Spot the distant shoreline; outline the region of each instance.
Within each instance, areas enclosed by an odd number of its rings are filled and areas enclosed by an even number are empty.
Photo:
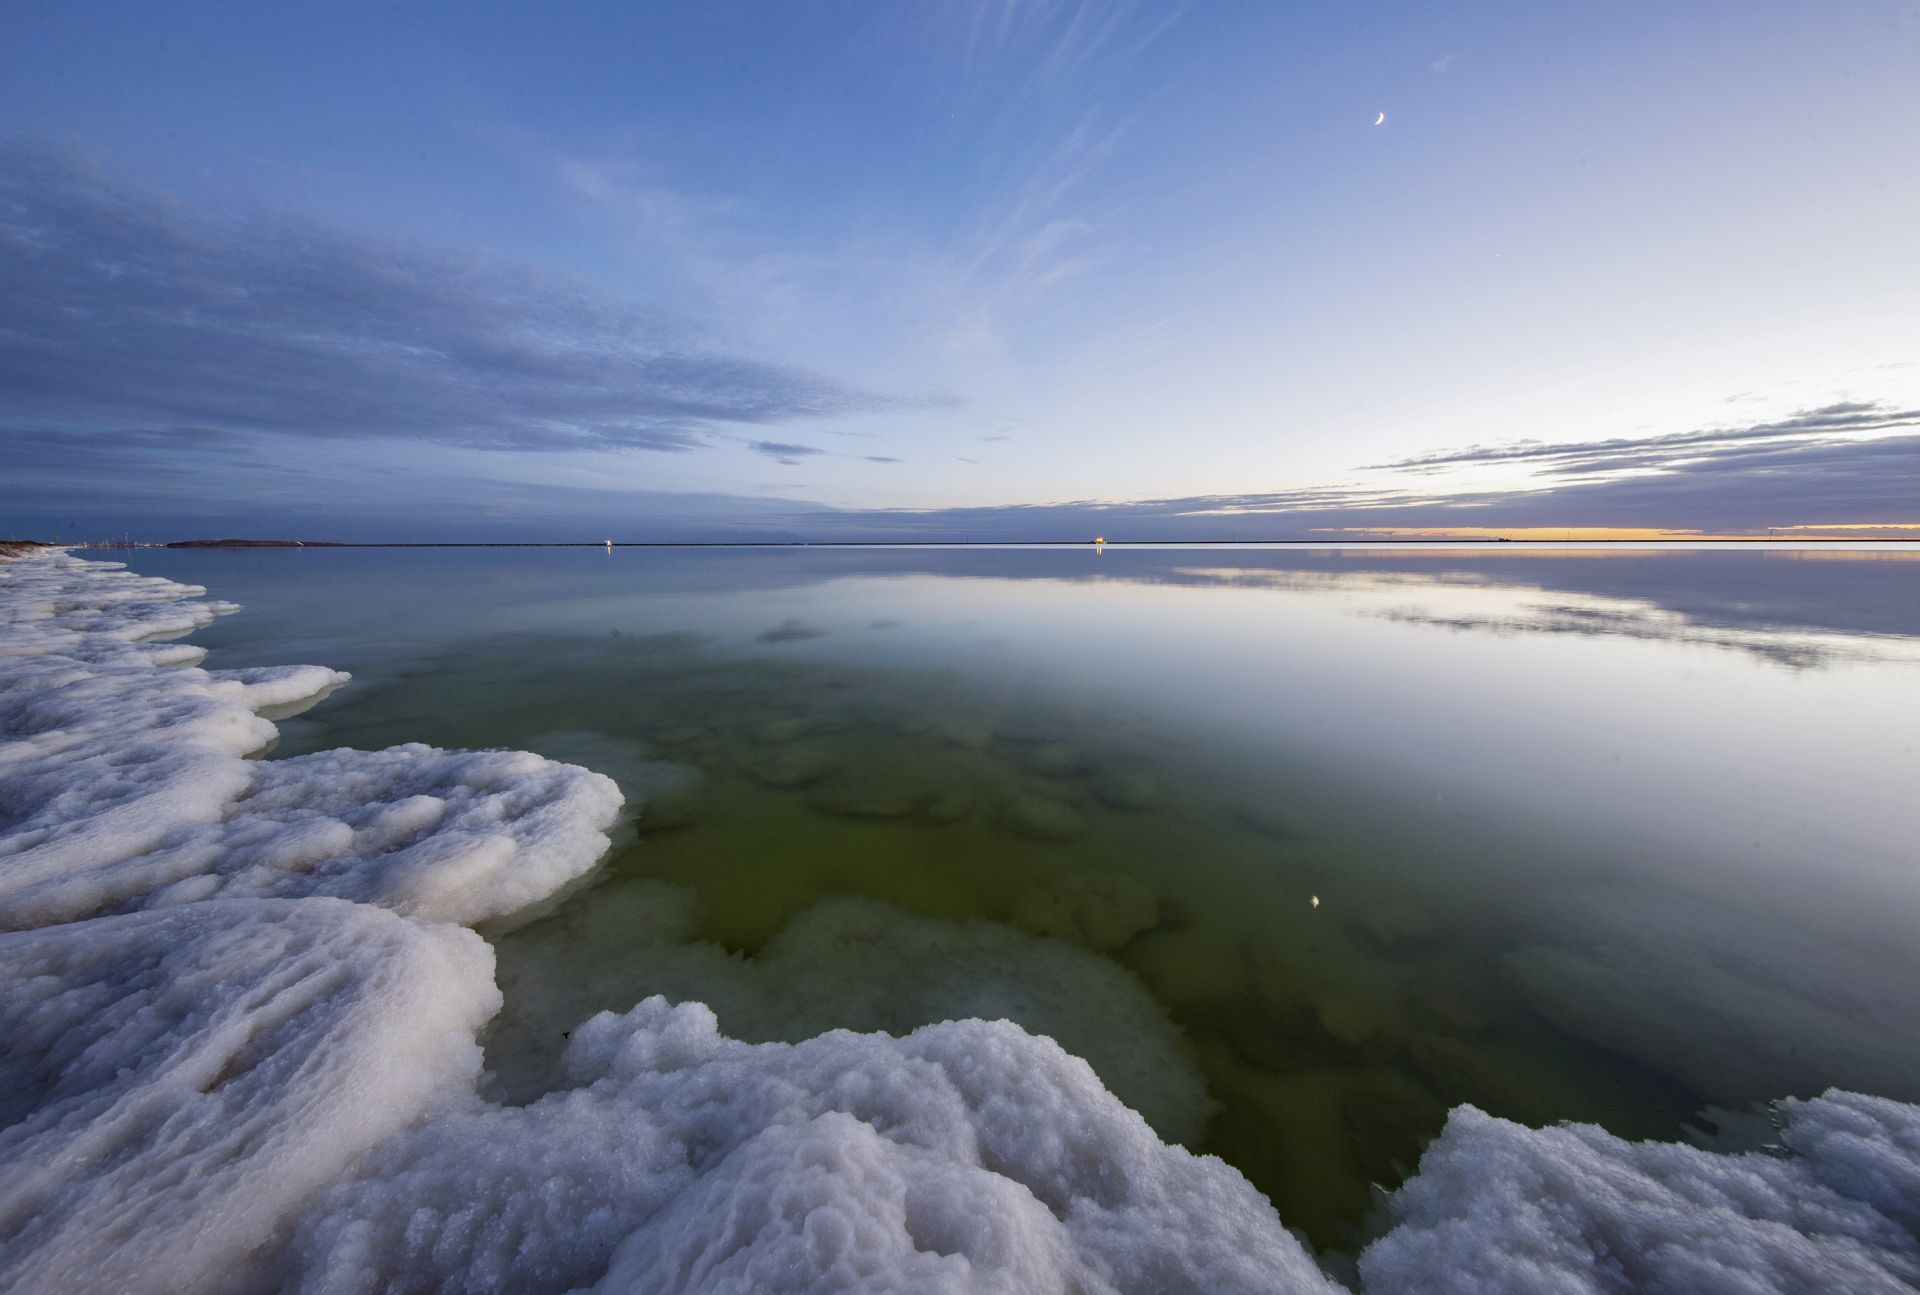
[[[168,548],[172,550],[252,550],[258,548],[323,548],[327,550],[565,550],[571,548],[634,550],[834,550],[838,548],[929,548],[947,550],[1002,548],[1374,548],[1380,546],[1443,548],[1475,548],[1497,544],[1519,548],[1568,548],[1572,546],[1612,546],[1616,548],[1660,548],[1664,546],[1798,546],[1802,544],[1848,544],[1853,547],[1880,544],[1917,544],[1915,540],[1873,540],[1851,536],[1800,536],[1787,541],[1774,538],[1716,538],[1712,540],[1503,540],[1490,535],[1482,541],[1451,537],[1444,540],[1156,540],[1016,540],[611,540],[546,540],[329,540],[325,542],[276,542],[272,540],[176,540],[167,544],[135,544],[130,548]]]
[[[1603,545],[1636,548],[1659,546],[1840,544],[1861,546],[1920,543],[1920,534],[1911,539],[1880,537],[1730,537],[1641,539],[1595,538],[1558,540],[1487,537],[1324,538],[1255,540],[1241,539],[1061,540],[775,540],[657,541],[635,540],[517,541],[369,541],[195,540],[148,543],[62,546],[99,549],[150,548],[182,549],[425,548],[860,548],[1157,547],[1334,547],[1422,545],[1444,547],[1507,545],[1530,548]]]

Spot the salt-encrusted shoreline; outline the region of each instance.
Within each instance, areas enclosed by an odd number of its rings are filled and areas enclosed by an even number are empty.
[[[110,912],[218,898],[286,898],[323,894],[372,903],[411,917],[473,924],[523,910],[593,867],[622,804],[618,787],[603,776],[524,753],[439,751],[415,744],[381,752],[339,750],[267,763],[244,758],[271,745],[276,731],[258,712],[297,708],[348,682],[346,674],[314,665],[230,671],[200,670],[201,649],[149,639],[199,628],[234,606],[195,598],[206,591],[56,554],[8,563],[0,616],[0,675],[11,697],[6,716],[14,739],[0,756],[11,816],[0,850],[0,930],[28,928]]]
[[[899,1038],[834,1032],[796,1045],[728,1041],[704,1006],[652,1000],[579,1026],[565,1056],[566,1085],[524,1108],[480,1100],[478,1032],[499,1006],[491,948],[467,927],[525,910],[593,868],[621,803],[603,776],[522,753],[440,751],[421,746],[248,761],[274,737],[260,710],[297,706],[347,682],[323,667],[210,673],[195,648],[150,639],[200,627],[230,606],[200,600],[201,590],[47,552],[0,563],[0,929],[0,1081],[0,1287],[18,1291],[116,1290],[915,1291],[1337,1291],[1245,1179],[1222,1163],[1165,1145],[1076,1058],[1006,1022],[954,1021]],[[1463,1106],[1388,1208],[1392,1228],[1357,1261],[1367,1291],[1905,1290],[1920,1281],[1920,1108],[1832,1093],[1783,1106],[1782,1154],[1718,1155],[1676,1145],[1623,1143],[1589,1127],[1532,1131]]]

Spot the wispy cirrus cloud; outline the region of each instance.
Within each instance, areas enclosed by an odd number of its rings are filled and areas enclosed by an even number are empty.
[[[796,466],[805,458],[823,455],[828,452],[817,447],[802,444],[760,440],[747,442],[747,447],[754,452],[771,458],[785,465]]]
[[[949,509],[844,509],[802,499],[630,491],[387,472],[374,465],[334,462],[317,469],[262,459],[255,439],[195,428],[91,435],[0,426],[0,437],[19,450],[0,477],[0,513],[29,534],[95,528],[158,538],[224,533],[277,534],[296,522],[304,538],[519,539],[611,534],[627,539],[741,539],[1011,541],[1109,537],[1127,540],[1325,539],[1338,532],[1391,534],[1416,529],[1485,534],[1553,528],[1689,529],[1732,534],[1872,533],[1872,528],[1920,524],[1920,434],[1818,443],[1756,443],[1660,472],[1507,491],[1428,493],[1402,488],[1320,487],[1137,500],[1082,500]],[[94,477],[96,486],[55,506],[48,481],[77,470]],[[208,499],[205,484],[213,475],[235,484],[222,499]],[[191,454],[172,446],[174,435],[191,439]],[[782,482],[764,490],[785,495],[799,488]]]
[[[1811,443],[1920,426],[1920,409],[1896,407],[1880,403],[1851,401],[1834,403],[1777,420],[1736,427],[1718,427],[1650,437],[1552,443],[1527,441],[1495,446],[1477,446],[1368,465],[1365,470],[1422,469],[1472,465],[1526,464],[1548,473],[1571,474],[1667,467],[1737,454],[1744,446],[1757,442],[1792,442]]]
[[[899,464],[904,461],[897,456],[874,454],[850,454],[805,444],[763,440],[743,440],[742,444],[753,452],[772,459],[786,466],[799,466],[804,460],[821,457],[856,459],[877,464]]]
[[[718,431],[884,409],[912,403],[773,361],[708,349],[684,325],[576,281],[466,254],[362,235],[281,214],[193,211],[168,195],[124,182],[59,149],[7,141],[0,150],[0,415],[64,426],[197,427],[308,438],[386,438],[492,450],[620,449],[685,452],[710,444]]]
[[[791,208],[809,208],[823,196],[811,187],[781,195],[735,198],[676,187],[646,147],[623,135],[603,141],[590,157],[568,140],[553,170],[565,189],[633,246],[770,336],[858,338],[862,348],[927,391],[920,403],[934,408],[961,403],[948,389],[952,371],[971,371],[982,386],[1025,363],[1036,337],[1050,348],[1068,345],[1062,324],[1093,298],[1127,290],[1133,275],[1118,273],[1145,253],[1125,218],[1154,186],[1118,163],[1130,136],[1149,113],[1139,105],[1143,56],[1178,30],[1189,5],[1130,0],[1023,0],[956,7],[879,7],[861,25],[860,47],[886,51],[886,79],[913,68],[927,108],[915,148],[980,154],[966,181],[929,208],[810,221],[797,232]]]
[[[1484,448],[1425,456],[1380,468],[1525,462],[1585,466],[1578,471],[1546,472],[1538,483],[1503,489],[1328,486],[1140,500],[1084,500],[968,509],[879,511],[838,516],[837,525],[933,538],[1063,538],[1100,533],[1134,539],[1310,538],[1340,531],[1476,530],[1485,534],[1538,528],[1676,530],[1742,534],[1833,528],[1840,534],[1920,522],[1920,433],[1901,435],[1903,429],[1920,427],[1920,412],[1889,404],[1853,402],[1826,406],[1742,429],[1711,429],[1640,439]]]

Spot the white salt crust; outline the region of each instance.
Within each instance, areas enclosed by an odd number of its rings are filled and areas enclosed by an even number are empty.
[[[894,1036],[833,1032],[792,1044],[729,1041],[705,1006],[653,998],[575,1029],[554,1091],[523,1107],[479,1098],[477,1033],[499,1006],[490,949],[461,923],[508,913],[583,874],[619,803],[604,779],[530,756],[407,748],[246,763],[273,733],[258,714],[344,682],[330,671],[219,674],[191,668],[194,654],[139,641],[200,626],[216,612],[190,589],[53,554],[0,565],[0,913],[26,930],[0,936],[0,1287],[10,1290],[601,1291],[1305,1292],[1338,1290],[1245,1179],[1220,1161],[1167,1146],[1075,1056],[1008,1023],[964,1019]],[[1920,1107],[1840,1092],[1783,1105],[1779,1152],[1724,1154],[1665,1144],[1628,1144],[1587,1126],[1532,1130],[1462,1107],[1385,1210],[1390,1227],[1357,1260],[1367,1292],[1880,1292],[1920,1286]]]
[[[1784,1102],[1783,1153],[1717,1154],[1677,1144],[1623,1142],[1590,1125],[1532,1130],[1462,1106],[1422,1158],[1420,1172],[1389,1199],[1393,1229],[1361,1254],[1364,1290],[1479,1295],[1640,1291],[1674,1295],[1788,1295],[1824,1291],[1866,1295],[1920,1289],[1920,1107],[1833,1091],[1818,1100]]]
[[[14,1292],[199,1291],[235,1267],[312,1192],[343,1174],[361,1153],[474,1083],[481,1063],[475,1033],[498,1007],[490,948],[470,930],[413,923],[371,906],[317,898],[297,901],[226,901],[113,917],[0,936],[0,1253],[0,1288]]]
[[[247,761],[275,740],[275,727],[258,712],[294,708],[347,682],[348,675],[316,666],[208,672],[143,638],[199,627],[230,606],[193,601],[200,588],[132,575],[115,565],[51,555],[0,564],[0,879],[0,930],[29,928],[98,914],[219,897],[337,896],[381,905],[410,916],[468,924],[511,916],[589,871],[603,854],[622,799],[610,778],[524,753],[442,751],[414,744],[377,752],[335,750],[282,761]]]
[[[707,1007],[652,998],[622,1016],[604,1012],[576,1031],[566,1059],[570,1086],[525,1107],[479,1106],[389,1141],[349,1181],[322,1195],[303,1215],[277,1271],[303,1291],[338,1293],[388,1290],[823,1291],[1333,1291],[1260,1194],[1226,1164],[1162,1144],[1140,1117],[1109,1096],[1086,1063],[1006,1022],[967,1021],[925,1027],[904,1038],[834,1032],[796,1044],[746,1044],[721,1037]]]

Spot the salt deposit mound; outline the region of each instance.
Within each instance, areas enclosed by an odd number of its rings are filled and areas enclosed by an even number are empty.
[[[604,1012],[576,1031],[565,1061],[571,1086],[524,1108],[486,1107],[428,1122],[369,1156],[358,1176],[325,1194],[303,1213],[279,1270],[295,1289],[332,1293],[496,1289],[559,1291],[590,1282],[607,1291],[1306,1292],[1335,1290],[1261,1196],[1225,1163],[1161,1144],[1141,1118],[1108,1095],[1086,1063],[1006,1022],[969,1021],[925,1027],[904,1038],[834,1032],[796,1044],[746,1044],[721,1037],[709,1009],[652,998],[622,1016]]]
[[[7,597],[0,601],[0,656],[53,652],[114,655],[124,646],[140,640],[187,633],[211,623],[217,616],[238,610],[234,603],[200,600],[206,589],[159,578],[139,576],[125,570],[122,564],[84,561],[58,551],[45,551],[2,564]]]
[[[360,1153],[473,1083],[481,1061],[473,1034],[498,1007],[489,946],[460,927],[419,925],[365,905],[313,900],[213,903],[0,935],[0,1288],[18,1292],[205,1290],[217,1283],[313,1191],[339,1176]]]
[[[1786,1295],[1825,1290],[1861,1295],[1913,1291],[1920,1277],[1920,1107],[1835,1092],[1815,1100],[1783,1102],[1785,1154],[1716,1154],[1681,1145],[1623,1142],[1590,1125],[1530,1130],[1465,1106],[1455,1109],[1441,1138],[1427,1148],[1419,1172],[1389,1199],[1393,1229],[1364,1252],[1359,1262],[1365,1290],[1466,1295],[1641,1291],[1688,1295]]]
[[[522,910],[590,869],[607,848],[606,831],[621,801],[609,779],[518,751],[449,752],[411,743],[377,752],[338,750],[248,766],[245,792],[213,822],[176,824],[138,855],[105,868],[69,869],[0,906],[15,924],[59,920],[105,906],[148,907],[222,897],[336,896],[376,904],[410,916],[471,925]]]
[[[611,779],[524,753],[439,751],[415,744],[378,752],[340,750],[269,763],[243,758],[271,746],[277,731],[259,712],[294,708],[348,682],[344,673],[310,666],[230,671],[199,670],[184,656],[140,642],[143,636],[197,628],[231,606],[190,601],[202,590],[56,554],[0,564],[0,878],[0,930],[29,928],[100,913],[220,897],[331,895],[374,903],[423,919],[471,923],[510,916],[588,872],[603,854],[622,799]]]

